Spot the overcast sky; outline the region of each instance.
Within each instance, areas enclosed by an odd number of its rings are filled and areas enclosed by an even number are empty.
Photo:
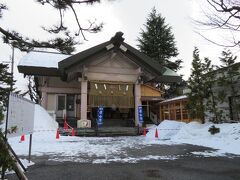
[[[146,18],[154,6],[161,15],[166,18],[166,22],[171,26],[179,51],[179,56],[177,57],[184,61],[182,69],[178,73],[184,75],[184,80],[189,77],[194,46],[198,47],[202,57],[208,57],[213,60],[214,65],[218,63],[218,58],[223,48],[212,44],[204,39],[194,32],[197,29],[192,21],[193,18],[201,18],[201,10],[204,6],[204,0],[126,0],[104,1],[100,4],[96,4],[93,6],[87,6],[83,5],[78,8],[78,12],[80,20],[83,24],[87,22],[87,20],[96,18],[98,22],[104,22],[104,28],[102,32],[95,34],[85,34],[88,41],[83,42],[83,44],[78,46],[76,52],[78,52],[108,40],[118,31],[122,31],[126,42],[135,47],[138,44],[136,40],[143,25],[146,21]],[[23,34],[32,37],[41,39],[47,36],[41,29],[40,26],[44,26],[48,27],[56,22],[57,12],[50,7],[40,5],[32,0],[17,1],[15,0],[0,0],[6,3],[10,9],[3,14],[3,17],[0,21],[0,26],[6,28],[17,30]],[[8,61],[11,53],[9,46],[0,42],[0,61]],[[15,69],[15,79],[19,79],[18,86],[25,89],[26,83],[21,79],[22,75],[17,74],[16,66],[19,60],[24,54],[16,51],[15,60],[16,58]],[[71,13],[66,13],[65,16],[67,19],[67,24],[72,27],[76,27],[76,24]],[[213,38],[218,38],[218,33],[208,33]],[[234,53],[238,51],[235,49]]]

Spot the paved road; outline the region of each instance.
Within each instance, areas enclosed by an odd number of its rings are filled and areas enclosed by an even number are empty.
[[[33,160],[36,164],[28,169],[27,175],[29,179],[38,180],[151,180],[155,179],[168,180],[240,180],[240,157],[229,155],[226,157],[206,157],[194,155],[190,152],[201,152],[212,149],[203,147],[188,145],[154,145],[146,147],[142,149],[129,149],[128,153],[131,158],[134,154],[137,157],[143,156],[147,154],[160,155],[160,156],[171,155],[178,159],[172,160],[161,159],[157,160],[141,160],[136,163],[116,163],[100,164],[73,162],[69,162],[49,161],[50,156],[33,157]],[[13,175],[9,175],[6,177],[10,180],[18,179]]]

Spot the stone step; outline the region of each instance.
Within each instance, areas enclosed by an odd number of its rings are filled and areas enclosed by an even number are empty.
[[[102,128],[98,128],[98,130],[93,128],[76,128],[74,129],[76,137],[77,136],[83,136],[87,137],[94,136],[104,137],[121,136],[134,136],[141,135],[143,131],[143,129],[142,128],[134,127],[100,127]],[[60,132],[61,135],[70,136],[71,136],[71,130],[70,130],[67,132],[66,133],[64,129],[61,129]]]

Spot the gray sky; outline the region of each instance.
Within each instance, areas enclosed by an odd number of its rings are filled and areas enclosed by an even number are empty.
[[[197,29],[192,22],[192,18],[201,18],[201,7],[204,7],[204,0],[125,0],[105,1],[103,0],[103,3],[92,6],[80,6],[78,13],[80,20],[83,24],[87,22],[87,20],[96,18],[100,22],[104,22],[104,28],[102,32],[95,34],[86,34],[88,41],[83,42],[84,44],[78,46],[76,52],[80,51],[108,40],[118,31],[122,31],[126,42],[135,47],[137,43],[136,39],[139,35],[140,30],[143,26],[149,13],[154,6],[157,10],[157,12],[162,14],[162,16],[166,18],[166,22],[171,26],[179,51],[179,58],[184,60],[183,67],[178,73],[184,75],[184,79],[188,78],[190,74],[191,63],[192,59],[192,53],[195,45],[199,48],[201,57],[208,57],[213,60],[213,64],[218,64],[218,58],[223,48],[212,44],[208,42],[193,31]],[[32,0],[17,1],[15,0],[1,0],[9,6],[9,11],[4,12],[3,17],[0,21],[1,26],[17,30],[25,35],[36,38],[44,38],[49,36],[39,28],[43,25],[48,27],[56,22],[57,12],[50,7],[42,6]],[[4,61],[8,60],[11,53],[9,46],[0,42],[0,61]],[[19,82],[17,83],[20,88],[24,88],[26,85],[23,80],[21,75],[17,73],[16,65],[20,58],[25,54],[16,51],[15,77]],[[76,27],[76,24],[71,13],[66,13],[67,24],[72,27]],[[216,39],[218,38],[218,34],[209,32],[208,35]],[[234,52],[238,52],[235,49]]]

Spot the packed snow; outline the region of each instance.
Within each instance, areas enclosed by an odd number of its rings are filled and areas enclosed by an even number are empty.
[[[195,155],[208,156],[222,156],[231,153],[236,155],[240,155],[240,123],[228,124],[215,124],[215,126],[220,128],[220,133],[213,135],[211,135],[208,131],[212,124],[212,123],[201,124],[197,122],[186,123],[169,120],[165,120],[157,126],[152,126],[146,136],[128,137],[84,137],[60,136],[60,139],[56,139],[57,124],[40,105],[36,105],[32,151],[32,155],[39,156],[45,155],[49,157],[49,160],[62,161],[88,162],[93,163],[100,163],[123,162],[134,163],[143,160],[157,159],[158,160],[173,160],[179,158],[175,155],[162,156],[155,154],[154,156],[152,153],[136,156],[131,156],[128,151],[132,149],[139,150],[145,147],[151,146],[155,144],[167,145],[180,144],[191,144],[213,148],[213,151],[201,152],[191,152]],[[9,142],[17,154],[27,156],[28,152],[29,135],[26,135],[25,140],[26,141],[20,142],[20,137],[9,138]],[[159,138],[155,138],[156,128],[158,131]]]
[[[34,123],[34,132],[43,131],[51,131],[55,132],[58,127],[58,123],[52,119],[52,118],[44,108],[37,104],[35,106]]]
[[[69,57],[70,55],[56,53],[46,52],[35,52],[33,51],[28,53],[20,60],[19,65],[20,66],[28,66],[41,67],[54,68],[58,68],[58,62],[59,62]]]
[[[149,131],[146,136],[149,141],[155,141],[160,139],[161,140],[168,140],[179,132],[179,131],[185,124],[184,122],[180,122],[174,121],[165,120],[156,127],[156,126],[151,127]],[[155,137],[156,128],[158,130],[159,138],[157,139],[152,137]]]
[[[218,154],[232,153],[233,154],[240,155],[240,123],[235,123],[229,124],[231,123],[214,124],[216,128],[220,128],[220,132],[216,134],[212,135],[208,131],[213,124],[214,123],[208,123],[202,124],[198,122],[194,122],[186,123],[169,120],[165,120],[156,127],[154,128],[152,127],[146,137],[153,143],[161,144],[161,140],[167,139],[174,143],[183,143],[196,145],[208,147],[213,148],[218,150]],[[158,129],[159,139],[154,139],[152,138],[156,128]]]
[[[196,122],[192,122],[187,124],[177,133],[177,135],[171,138],[172,141],[197,145],[209,147],[220,150],[219,151],[220,154],[229,153],[236,154],[240,155],[240,123],[234,123],[230,124],[228,123],[218,124],[214,124],[215,127],[220,128],[220,133],[219,133],[212,135],[208,132],[209,128],[213,125],[212,123],[208,123],[202,124]]]
[[[167,102],[179,100],[188,98],[187,97],[187,95],[181,95],[183,96],[178,96],[170,99],[166,99],[166,100],[160,102],[160,104],[166,103]]]

